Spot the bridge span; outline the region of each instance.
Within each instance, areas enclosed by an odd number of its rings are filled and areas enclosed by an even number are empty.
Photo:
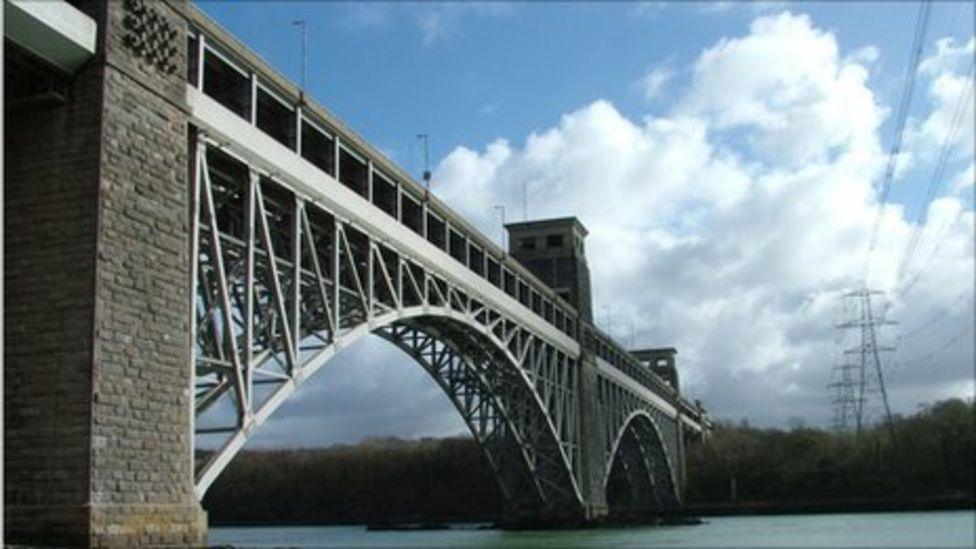
[[[615,511],[653,513],[681,505],[685,440],[702,437],[711,426],[702,408],[680,396],[674,349],[627,350],[593,325],[584,226],[575,217],[509,224],[509,250],[503,250],[194,6],[181,2],[79,0],[32,3],[7,0],[5,35],[6,79],[4,516],[8,541],[90,545],[195,544],[206,539],[206,518],[199,502],[220,473],[276,409],[344,347],[371,333],[384,338],[413,358],[444,390],[476,438],[506,497],[508,517],[524,522],[593,521]]]

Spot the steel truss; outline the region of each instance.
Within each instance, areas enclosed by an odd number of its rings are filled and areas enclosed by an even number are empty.
[[[578,486],[579,442],[576,360],[430,268],[429,263],[403,253],[394,242],[384,242],[318,204],[314,197],[299,195],[272,174],[262,173],[200,134],[194,142],[192,239],[193,275],[192,337],[195,368],[195,435],[224,437],[216,451],[197,455],[196,491],[200,498],[252,434],[295,390],[341,348],[372,332],[384,337],[415,358],[449,395],[496,471],[504,492],[516,506],[543,507],[582,503]]]
[[[603,426],[605,456],[604,485],[609,487],[612,475],[623,474],[632,493],[631,503],[641,509],[657,509],[677,506],[680,501],[677,478],[681,475],[678,469],[680,425],[679,418],[672,418],[659,409],[650,406],[642,399],[627,389],[601,376],[598,382],[598,407]]]

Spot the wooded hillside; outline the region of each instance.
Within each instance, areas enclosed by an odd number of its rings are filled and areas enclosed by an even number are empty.
[[[886,427],[873,427],[859,437],[798,426],[788,430],[753,428],[744,423],[721,422],[706,444],[689,444],[687,504],[693,505],[729,502],[800,502],[860,500],[895,500],[920,497],[973,496],[976,479],[976,417],[973,404],[950,399],[925,408],[908,418],[895,418],[895,443]],[[213,524],[312,524],[404,520],[492,520],[502,509],[503,499],[485,459],[472,438],[408,441],[393,439],[369,440],[355,446],[267,451],[246,451],[236,457],[205,497],[204,505]]]

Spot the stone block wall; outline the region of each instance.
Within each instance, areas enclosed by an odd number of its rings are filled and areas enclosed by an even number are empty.
[[[129,0],[80,0],[71,2],[98,21],[100,53],[74,77],[68,103],[42,110],[8,110],[5,140],[5,463],[5,541],[65,545],[119,546],[200,544],[205,540],[206,518],[193,492],[191,367],[190,360],[188,123],[185,104],[186,26],[177,9],[165,2]]]
[[[597,520],[606,515],[608,511],[604,481],[605,464],[604,449],[602,442],[605,438],[603,431],[603,422],[599,415],[600,411],[598,391],[599,377],[595,357],[592,351],[583,349],[579,363],[578,388],[578,398],[580,430],[580,466],[581,470],[580,486],[584,499],[586,520]]]
[[[67,104],[44,108],[5,109],[4,164],[4,526],[7,540],[44,538],[48,543],[85,543],[88,513],[83,504],[88,501],[90,450],[95,263],[95,245],[101,124],[101,67],[91,63],[76,74]]]

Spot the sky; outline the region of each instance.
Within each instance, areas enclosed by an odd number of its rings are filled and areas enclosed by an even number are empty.
[[[973,3],[933,3],[887,204],[881,207],[882,186],[909,64],[917,3],[429,3],[205,2],[198,5],[285,75],[299,82],[302,38],[294,19],[308,22],[308,92],[411,174],[423,172],[423,149],[416,134],[429,133],[433,192],[498,242],[502,234],[495,205],[505,205],[508,220],[576,215],[589,230],[587,243],[596,321],[628,347],[677,346],[682,391],[704,403],[712,417],[763,426],[830,425],[831,370],[858,339],[835,328],[848,317],[842,294],[865,283],[885,293],[884,314],[898,323],[879,331],[881,340],[898,349],[885,360],[885,381],[893,412],[908,415],[924,404],[951,397],[974,398],[974,224]],[[404,354],[371,336],[341,351],[261,428],[249,447],[321,446],[386,436],[409,438],[464,434],[466,427],[438,386]],[[522,206],[522,188],[528,192],[527,213]]]

